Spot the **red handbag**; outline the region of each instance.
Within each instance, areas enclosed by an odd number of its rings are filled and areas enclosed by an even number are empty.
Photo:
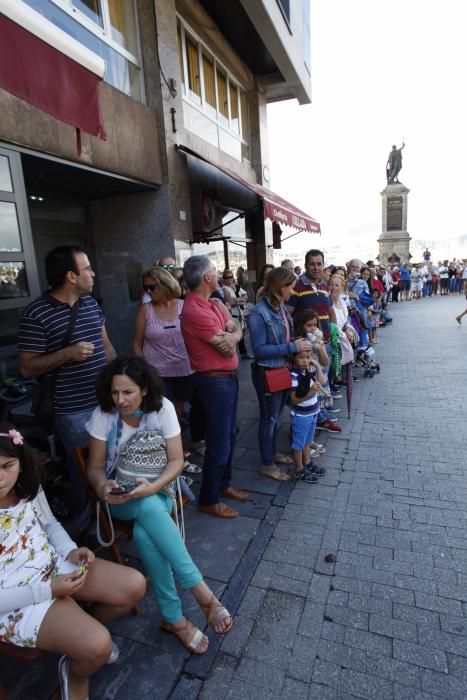
[[[290,389],[292,386],[291,376],[288,367],[271,368],[264,371],[264,378],[266,389],[269,393],[273,393]]]

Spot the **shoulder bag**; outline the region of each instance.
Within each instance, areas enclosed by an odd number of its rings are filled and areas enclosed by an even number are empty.
[[[37,384],[33,387],[31,407],[32,412],[38,419],[41,423],[48,423],[52,420],[54,413],[54,396],[56,383],[61,366],[52,372],[36,377]],[[61,344],[60,349],[67,347],[70,343],[76,323],[79,307],[79,298],[72,307],[68,327]],[[45,295],[46,299],[50,295]]]

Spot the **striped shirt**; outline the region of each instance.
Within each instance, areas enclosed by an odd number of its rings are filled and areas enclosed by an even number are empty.
[[[314,393],[300,403],[291,405],[290,411],[291,415],[314,415],[319,412],[318,393]],[[306,374],[306,370],[300,370],[296,368],[292,368],[290,372],[292,385],[292,391],[296,390],[299,384],[300,378]],[[315,367],[312,367],[310,374],[310,384],[316,381],[317,371]]]
[[[107,362],[102,336],[105,319],[100,307],[91,295],[83,295],[77,301],[79,308],[70,344],[81,342],[89,342],[94,344],[93,355],[81,362],[69,361],[60,367],[55,386],[54,405],[55,413],[61,415],[78,413],[94,408],[97,403],[95,392],[95,381],[98,373]],[[18,334],[18,347],[20,351],[44,354],[54,352],[62,348],[62,343],[68,329],[71,313],[71,306],[45,294],[27,306],[20,319]]]
[[[292,295],[287,302],[287,306],[292,309],[292,312],[295,318],[303,309],[313,309],[319,316],[320,329],[322,330],[324,342],[327,343],[330,341],[330,327],[329,312],[332,305],[328,292],[323,289],[323,282],[316,285],[309,280],[304,272],[296,282]]]

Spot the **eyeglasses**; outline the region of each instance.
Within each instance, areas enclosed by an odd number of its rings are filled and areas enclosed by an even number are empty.
[[[176,268],[176,264],[162,264],[164,265],[160,265],[160,267],[166,270],[173,270]]]
[[[144,285],[143,286],[143,290],[148,292],[149,291],[153,291],[156,289],[157,285],[155,284],[146,284]]]

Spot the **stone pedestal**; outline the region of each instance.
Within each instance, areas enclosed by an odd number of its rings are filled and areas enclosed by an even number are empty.
[[[408,262],[410,257],[409,248],[409,244],[411,239],[407,230],[407,202],[409,189],[401,183],[388,184],[381,193],[382,199],[382,233],[378,240],[379,246],[379,252],[378,259],[380,263],[387,263],[390,257],[394,254],[399,257],[401,262]]]

